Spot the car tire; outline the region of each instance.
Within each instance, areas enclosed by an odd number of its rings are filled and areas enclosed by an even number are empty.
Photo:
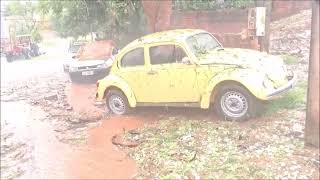
[[[106,99],[106,104],[109,111],[114,114],[118,115],[122,115],[127,114],[130,110],[130,109],[128,101],[126,97],[121,91],[117,90],[111,90],[107,92]]]
[[[215,102],[215,109],[220,117],[221,117],[225,120],[234,121],[240,121],[247,120],[248,118],[256,116],[258,111],[260,110],[260,103],[248,90],[241,86],[237,85],[226,85],[219,88]]]

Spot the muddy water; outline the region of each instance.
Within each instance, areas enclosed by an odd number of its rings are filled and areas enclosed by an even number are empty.
[[[92,120],[98,120],[102,118],[105,114],[103,109],[95,107],[94,105],[95,99],[96,86],[93,84],[79,84],[74,83],[67,85],[67,86],[65,90],[67,96],[67,100],[70,105],[72,106],[74,111],[83,116],[88,117],[85,119]]]
[[[69,159],[65,161],[65,178],[86,179],[95,179],[99,178],[116,179],[125,179],[132,178],[137,172],[137,168],[133,160],[127,157],[126,153],[122,151],[116,146],[112,144],[111,140],[114,135],[123,133],[124,130],[130,130],[142,126],[144,121],[140,118],[136,117],[110,117],[110,118],[102,120],[102,124],[95,128],[89,130],[89,138],[86,146],[72,153]],[[66,91],[69,103],[73,108],[73,110],[79,113],[85,112],[90,115],[104,113],[103,110],[93,106],[96,87],[95,85],[81,84],[77,84],[73,83],[66,87]]]
[[[12,162],[19,161],[20,156],[9,156],[6,159],[6,154],[1,153],[2,160],[1,164],[10,164],[7,169],[4,169],[3,173],[9,175],[1,178],[15,178],[19,177],[24,178],[41,178],[48,177],[52,178],[61,177],[61,171],[59,168],[59,159],[61,159],[69,148],[64,144],[59,142],[55,137],[51,126],[39,120],[45,118],[45,112],[38,108],[34,108],[23,102],[13,102],[7,103],[1,102],[1,107],[2,111],[1,116],[1,128],[13,134],[12,138],[4,139],[1,145],[3,149],[3,144],[7,144],[11,147],[7,154],[14,153],[19,154],[23,153],[23,157],[30,157],[14,164],[10,163]],[[10,143],[11,141],[21,143],[24,147],[22,153],[20,148],[14,148],[16,143]],[[18,174],[14,174],[14,168],[23,166]]]
[[[142,125],[143,122],[141,120],[133,118],[118,117],[114,117],[103,121],[104,122],[98,127],[90,130],[90,134],[89,138],[88,145],[86,149],[75,152],[69,162],[67,162],[68,166],[67,171],[67,178],[83,179],[96,179],[100,178],[109,179],[125,179],[132,178],[137,172],[137,168],[133,160],[127,157],[126,153],[121,150],[116,146],[112,144],[111,140],[113,135],[123,133],[123,129],[128,130],[136,128]]]
[[[66,88],[67,99],[68,101],[74,109],[74,110],[78,112],[92,110],[96,110],[98,109],[93,106],[94,101],[96,86],[93,84],[81,84],[71,83],[73,84],[69,84]]]
[[[140,126],[144,123],[137,118],[121,117],[112,117],[102,121],[101,125],[93,129],[89,130],[89,138],[87,144],[76,148],[57,140],[54,130],[47,121],[46,117],[46,113],[39,108],[34,108],[23,102],[14,102],[6,103],[2,102],[1,124],[2,129],[5,129],[14,134],[14,139],[18,141],[27,148],[19,149],[10,149],[10,153],[18,151],[23,151],[17,153],[30,158],[23,161],[28,163],[24,163],[10,156],[6,157],[5,154],[1,154],[2,160],[1,164],[13,166],[4,169],[2,178],[15,178],[19,177],[23,179],[46,178],[54,179],[58,178],[93,179],[100,178],[123,179],[132,178],[136,173],[137,169],[135,164],[131,159],[127,157],[125,153],[112,144],[111,140],[113,135],[122,133],[124,129],[129,130]],[[2,144],[14,146],[8,143],[10,139],[6,138]],[[24,165],[22,167],[16,168],[15,167]],[[17,164],[12,164],[13,160]],[[29,156],[24,155],[29,154]]]

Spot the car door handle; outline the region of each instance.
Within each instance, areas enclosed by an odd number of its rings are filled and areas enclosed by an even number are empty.
[[[146,73],[149,75],[153,75],[157,74],[157,72],[153,70],[151,70]]]

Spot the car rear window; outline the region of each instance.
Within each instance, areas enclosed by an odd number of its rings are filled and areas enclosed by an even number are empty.
[[[144,65],[144,52],[143,48],[139,48],[132,50],[128,52],[128,53],[124,55],[121,61],[121,67],[128,67],[139,66]]]

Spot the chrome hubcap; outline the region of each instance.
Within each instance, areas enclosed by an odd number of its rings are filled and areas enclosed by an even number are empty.
[[[113,96],[110,96],[109,100],[108,104],[109,102],[109,107],[112,112],[119,115],[124,114],[125,110],[125,103],[121,97],[115,95],[111,95]]]
[[[247,100],[245,96],[238,92],[233,91],[229,91],[222,96],[221,101],[221,107],[225,114],[229,115],[228,116],[237,118],[242,116],[245,115],[248,109],[248,105]]]

